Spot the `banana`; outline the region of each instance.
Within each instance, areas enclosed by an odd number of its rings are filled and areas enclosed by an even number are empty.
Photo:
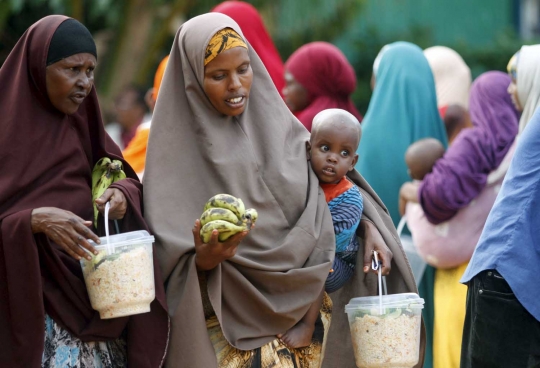
[[[244,220],[245,208],[244,204],[241,199],[228,194],[218,194],[207,200],[209,201],[205,204],[204,211],[208,210],[209,208],[216,207],[229,209],[231,211],[236,215],[239,220]]]
[[[126,176],[122,168],[122,162],[119,160],[112,160],[107,157],[103,157],[95,165],[92,172],[92,200],[94,207],[94,224],[97,228],[98,209],[95,200],[101,196],[111,184],[119,180],[126,178]]]
[[[257,221],[258,217],[258,213],[255,209],[251,208],[245,211],[245,219],[246,225],[248,230],[251,230],[252,225]]]
[[[215,220],[207,223],[201,228],[200,233],[201,238],[204,243],[208,243],[211,238],[213,230],[218,230],[219,232],[218,241],[222,242],[226,240],[233,235],[246,229],[246,226],[238,226],[227,221],[221,220]]]
[[[218,220],[222,220],[227,221],[236,225],[240,226],[242,223],[234,213],[228,209],[219,207],[213,207],[208,209],[202,214],[200,218],[201,226],[203,226],[207,223],[211,221]]]

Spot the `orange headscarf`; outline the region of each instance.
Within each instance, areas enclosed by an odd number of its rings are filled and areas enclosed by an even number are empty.
[[[153,93],[152,97],[156,102],[163,77],[168,61],[169,57],[169,55],[168,54],[160,63],[158,67],[154,78],[154,82]]]
[[[124,151],[122,152],[125,160],[130,164],[141,180],[145,167],[147,146],[150,129],[150,124],[141,124],[137,130],[136,134]],[[154,84],[152,98],[156,102],[158,95],[165,70],[168,62],[169,56],[167,55],[160,63],[157,69],[154,79]]]

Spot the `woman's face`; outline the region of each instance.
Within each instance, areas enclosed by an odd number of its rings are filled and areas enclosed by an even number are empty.
[[[236,116],[242,113],[245,109],[248,100],[253,79],[253,72],[251,67],[247,49],[243,47],[235,47],[221,53],[205,66],[205,71],[203,87],[205,93],[214,107],[221,113],[228,116]]]
[[[520,101],[519,100],[517,90],[517,86],[516,82],[512,77],[512,81],[510,84],[508,88],[508,92],[515,107],[519,112],[523,112],[523,108]]]
[[[95,56],[89,53],[80,53],[68,57],[46,67],[46,86],[48,96],[53,106],[58,110],[69,115],[76,113],[80,105],[90,92],[94,82],[94,70],[96,66],[96,60]]]
[[[290,110],[294,112],[304,110],[309,104],[309,99],[307,90],[298,82],[295,79],[293,75],[286,70],[284,76],[286,84],[282,92],[286,103]]]

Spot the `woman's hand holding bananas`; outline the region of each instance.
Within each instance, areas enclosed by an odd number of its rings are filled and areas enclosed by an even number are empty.
[[[108,188],[100,197],[95,200],[98,210],[102,215],[105,208],[105,204],[110,201],[109,219],[111,220],[122,219],[126,213],[127,207],[127,201],[122,191],[116,188]]]
[[[201,224],[200,220],[196,220],[195,225],[192,230],[195,244],[195,249],[196,255],[195,260],[198,271],[207,271],[213,269],[222,262],[234,256],[235,255],[239,244],[248,233],[247,229],[233,235],[223,242],[220,242],[218,238],[220,232],[216,229],[211,232],[210,240],[206,243],[203,243],[200,234],[201,228]]]
[[[124,217],[127,207],[127,202],[121,190],[108,188],[112,184],[127,177],[123,170],[123,163],[119,160],[112,160],[107,157],[102,157],[95,165],[92,172],[92,198],[94,202],[94,224],[97,228],[97,223],[98,213],[103,214],[106,202],[110,200],[110,205],[109,218],[112,220],[121,219]]]
[[[223,261],[235,255],[238,245],[251,229],[254,225],[258,217],[256,209],[246,209],[241,199],[227,194],[218,194],[209,199],[204,207],[204,211],[200,219],[196,221],[193,231],[195,243],[196,255],[196,262],[198,270],[209,270],[215,267]]]

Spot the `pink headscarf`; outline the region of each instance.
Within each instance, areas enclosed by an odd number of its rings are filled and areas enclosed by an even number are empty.
[[[356,87],[356,76],[353,68],[339,49],[330,43],[322,42],[312,42],[301,47],[292,54],[285,64],[285,69],[308,91],[310,104],[296,116],[307,129],[311,130],[312,121],[315,115],[321,111],[330,108],[341,108],[353,114],[360,122],[363,116],[357,111],[350,97]]]

